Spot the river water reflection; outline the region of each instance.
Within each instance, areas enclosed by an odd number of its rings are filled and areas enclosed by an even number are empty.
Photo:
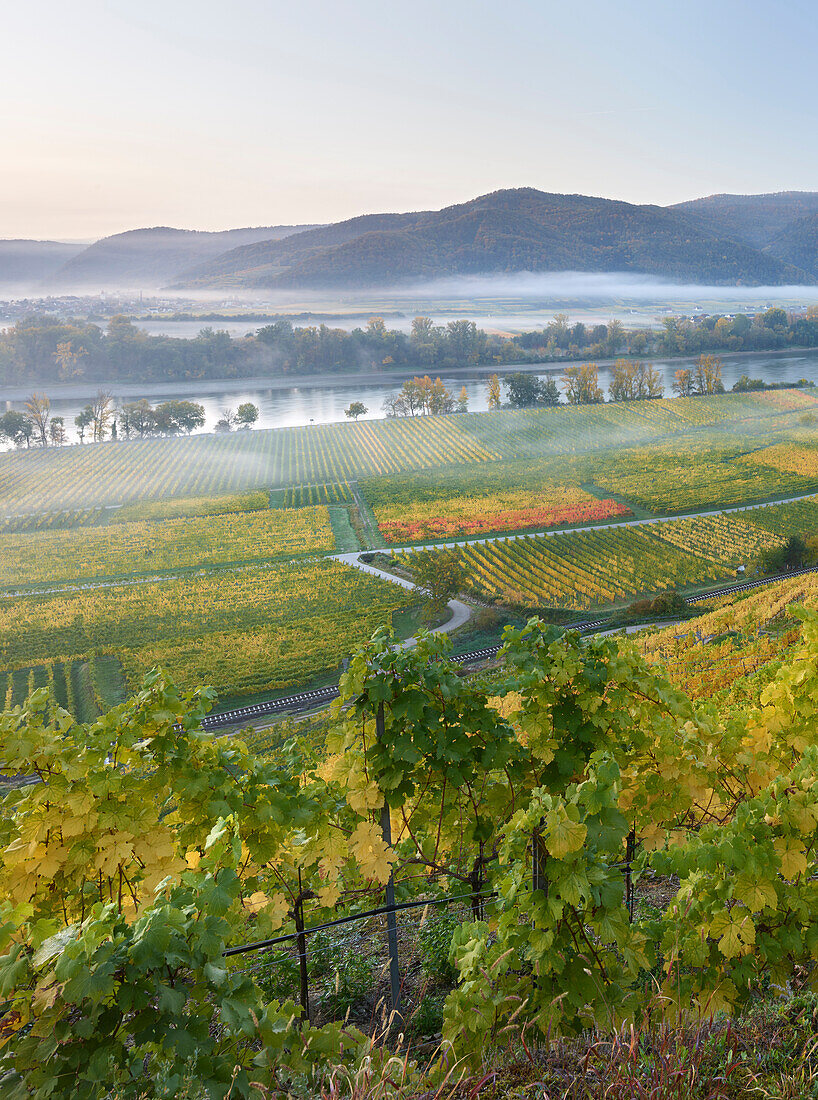
[[[257,427],[270,428],[345,420],[344,410],[354,401],[361,401],[368,407],[367,420],[384,417],[383,401],[399,389],[403,378],[373,374],[361,377],[315,381],[311,378],[240,381],[135,386],[112,384],[108,387],[120,402],[146,397],[151,403],[177,398],[199,401],[204,406],[206,415],[205,431],[212,431],[224,408],[236,409],[243,402],[252,402],[261,410]],[[795,382],[803,378],[818,383],[818,353],[818,349],[788,353],[722,356],[724,384],[727,389],[743,374],[770,382]],[[462,386],[467,390],[470,411],[485,411],[487,407],[487,383],[492,367],[443,373],[443,381],[458,395]],[[64,416],[71,441],[76,438],[73,419],[90,398],[91,393],[78,391],[60,394],[57,388],[50,392],[53,415]],[[673,373],[690,362],[677,359],[653,361],[664,377],[666,395],[671,397]],[[23,392],[0,394],[0,410],[10,407],[23,409]],[[562,368],[556,364],[522,368],[531,373],[559,378]],[[606,392],[610,379],[610,366],[599,367],[600,382]],[[520,367],[507,366],[497,372],[502,376]]]

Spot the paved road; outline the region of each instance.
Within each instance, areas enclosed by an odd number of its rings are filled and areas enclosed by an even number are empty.
[[[360,560],[361,553],[371,553],[371,551],[332,555],[335,559],[355,567],[362,571],[399,585],[413,591],[417,586],[409,580],[377,568]],[[448,633],[453,631],[468,622],[473,612],[471,607],[459,600],[453,599],[447,603],[452,612],[451,618],[442,625],[431,629],[429,633]],[[408,648],[417,644],[414,637],[402,643],[402,648]]]

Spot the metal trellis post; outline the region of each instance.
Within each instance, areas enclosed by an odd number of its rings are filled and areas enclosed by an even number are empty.
[[[397,928],[396,924],[394,880],[391,870],[386,890],[388,946],[390,961],[390,981],[392,1016],[391,1022],[399,1029],[403,1029],[403,1020],[400,1009],[401,984],[398,951]],[[384,843],[391,848],[391,823],[389,807],[385,798],[381,813],[381,827]],[[381,742],[385,735],[385,724],[384,703],[379,703],[376,719],[376,736]]]

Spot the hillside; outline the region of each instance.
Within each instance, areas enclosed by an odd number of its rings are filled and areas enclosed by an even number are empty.
[[[690,282],[772,284],[812,282],[812,276],[756,249],[696,225],[674,210],[578,195],[560,195],[525,188],[500,191],[435,212],[369,216],[294,235],[283,241],[267,241],[234,250],[187,274],[177,285],[239,287],[312,287],[363,286],[469,274],[566,271],[635,272]]]
[[[311,228],[278,241],[268,240],[240,245],[200,265],[191,268],[180,276],[179,285],[199,286],[222,285],[268,285],[268,280],[285,272],[294,265],[365,236],[398,231],[414,226],[434,217],[434,212],[400,214],[376,214],[364,215],[333,224]]]
[[[86,248],[84,244],[20,239],[0,240],[0,290],[7,292],[26,292],[50,277],[61,267]]]
[[[790,223],[764,250],[771,256],[799,267],[818,278],[818,211]]]
[[[818,192],[787,191],[776,193],[753,195],[719,194],[677,204],[667,208],[686,217],[700,229],[759,248],[768,245],[796,220],[811,214],[818,214]],[[796,262],[784,256],[791,263]]]
[[[300,226],[273,226],[230,230],[221,232],[202,232],[163,227],[137,229],[113,235],[99,240],[67,260],[49,281],[59,288],[156,288],[174,279],[187,268],[240,245],[261,241],[276,240],[310,227]]]

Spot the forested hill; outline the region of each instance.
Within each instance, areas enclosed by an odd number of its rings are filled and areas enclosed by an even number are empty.
[[[49,283],[59,289],[77,288],[94,290],[116,288],[136,289],[158,288],[177,278],[187,268],[238,246],[261,240],[274,241],[313,226],[273,226],[237,229],[220,232],[203,232],[164,227],[137,229],[113,235],[97,241],[70,258],[50,276]]]
[[[818,279],[818,210],[788,225],[765,249],[770,255],[789,263],[793,263]]]
[[[814,281],[812,275],[756,248],[699,225],[677,210],[576,195],[559,195],[525,188],[500,191],[435,212],[368,216],[292,236],[284,241],[269,241],[234,250],[187,273],[180,286],[293,287],[363,286],[471,274],[572,271],[634,272],[697,283],[801,284]]]
[[[752,195],[718,194],[677,204],[668,209],[684,216],[703,230],[759,248],[765,248],[803,217],[818,213],[818,192],[787,191],[776,193]],[[795,260],[775,252],[773,254],[799,266]]]

